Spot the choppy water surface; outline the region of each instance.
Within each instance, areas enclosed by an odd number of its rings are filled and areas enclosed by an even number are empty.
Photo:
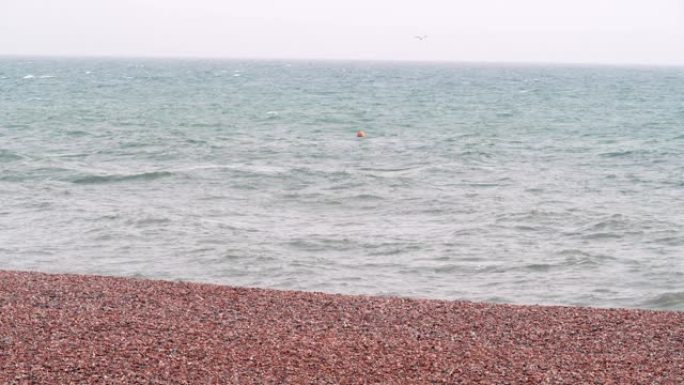
[[[684,309],[684,68],[565,67],[371,63],[22,59],[0,58],[0,268],[152,277],[289,289],[504,302]],[[363,128],[369,137],[357,140],[354,133]]]

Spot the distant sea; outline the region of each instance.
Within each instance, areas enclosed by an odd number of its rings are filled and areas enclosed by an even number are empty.
[[[0,269],[97,274],[219,283],[229,285],[342,293],[532,304],[552,304],[684,310],[684,68],[351,62],[0,58]],[[367,138],[355,138],[356,130],[365,130]]]

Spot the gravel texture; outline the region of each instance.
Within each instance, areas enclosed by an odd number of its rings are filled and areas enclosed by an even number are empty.
[[[521,306],[397,298],[352,296],[240,288],[202,284],[103,277],[0,271],[0,384],[432,384],[684,384],[684,313],[634,310],[539,306]]]

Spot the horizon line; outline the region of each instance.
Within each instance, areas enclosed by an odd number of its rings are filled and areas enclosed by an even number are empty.
[[[170,55],[96,54],[12,54],[0,53],[0,58],[39,59],[100,59],[145,60],[205,60],[228,61],[269,61],[273,62],[292,61],[324,62],[389,63],[439,64],[488,65],[520,65],[543,66],[594,66],[617,67],[672,67],[679,68],[684,67],[684,63],[630,62],[614,62],[606,61],[602,62],[576,61],[553,61],[533,60],[529,61],[519,60],[472,60],[434,59],[423,60],[419,59],[387,59],[353,58],[305,57],[254,57],[187,55]]]

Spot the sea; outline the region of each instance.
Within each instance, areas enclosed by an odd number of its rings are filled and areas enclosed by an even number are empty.
[[[684,310],[684,67],[272,60],[227,60],[4,57],[0,59],[0,269],[123,276],[317,292],[525,304]]]

